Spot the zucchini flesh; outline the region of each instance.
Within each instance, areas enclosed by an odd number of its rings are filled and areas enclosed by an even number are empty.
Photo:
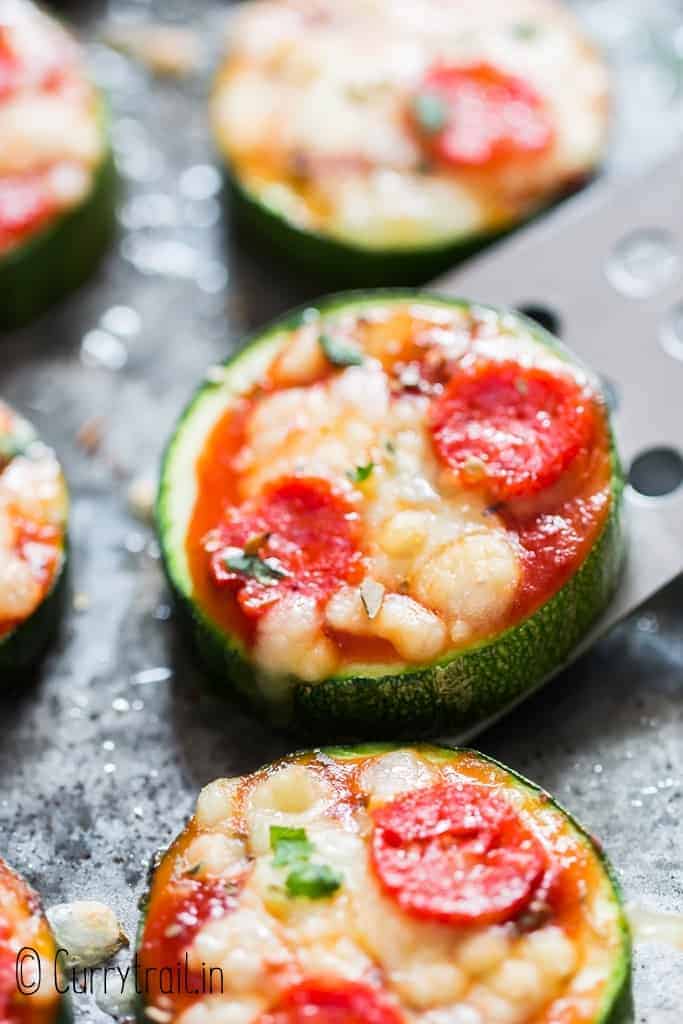
[[[68,549],[66,526],[68,499],[65,482],[52,453],[46,450],[38,440],[32,426],[0,402],[0,481],[3,472],[17,456],[30,461],[50,459],[54,464],[56,472],[54,497],[57,520],[51,523],[50,547],[54,549],[54,559],[47,586],[39,602],[27,617],[7,628],[0,623],[0,683],[21,681],[23,673],[35,666],[43,654],[57,628],[63,606],[66,588]],[[41,520],[37,517],[31,521],[39,527]]]
[[[430,2],[413,3],[405,18],[397,18],[390,0],[372,6],[349,2],[342,17],[332,0],[321,4],[316,24],[283,3],[253,4],[237,17],[226,56],[213,85],[211,116],[216,145],[224,161],[235,211],[263,252],[268,247],[285,261],[299,264],[341,286],[420,284],[583,185],[603,159],[607,135],[609,82],[605,64],[570,17],[545,0],[535,3],[530,24],[521,4],[488,2],[479,9],[440,9],[436,35]],[[384,53],[367,46],[372,37],[385,39]],[[302,79],[299,53],[306,53],[307,75]],[[351,72],[347,52],[356,58]],[[582,83],[569,91],[567,81]]]
[[[564,585],[527,616],[498,634],[427,664],[382,671],[380,667],[344,672],[311,683],[292,676],[281,686],[269,686],[240,640],[216,620],[196,597],[185,551],[188,495],[196,459],[212,426],[231,394],[244,392],[270,363],[285,331],[300,324],[304,315],[298,310],[253,338],[224,369],[221,383],[203,384],[181,418],[165,454],[157,508],[157,521],[165,567],[188,633],[218,690],[230,689],[267,714],[274,724],[310,736],[357,738],[369,735],[388,737],[443,734],[447,731],[470,732],[526,695],[561,667],[568,655],[607,604],[618,581],[623,552],[621,517],[622,474],[612,440],[609,513],[592,547]],[[468,305],[413,292],[394,291],[340,295],[317,304],[321,317],[378,305],[415,301],[428,306],[470,309]],[[568,358],[557,342],[535,323],[519,320],[537,341]]]
[[[94,174],[90,192],[82,203],[65,213],[0,260],[0,329],[12,329],[27,323],[84,282],[95,270],[114,234],[117,178],[112,152],[107,148],[100,164]]]
[[[294,755],[240,779],[216,780],[201,793],[194,816],[176,841],[156,860],[140,921],[138,954],[142,968],[171,965],[188,954],[192,963],[194,943],[208,924],[215,962],[227,963],[221,942],[230,942],[230,917],[235,916],[235,948],[249,949],[249,974],[243,982],[237,960],[221,998],[236,1012],[248,1004],[256,1024],[286,1002],[287,971],[263,981],[257,967],[259,958],[279,955],[278,937],[284,927],[302,964],[297,972],[299,987],[305,987],[329,941],[335,943],[339,932],[352,945],[362,939],[365,969],[360,971],[347,946],[327,969],[329,987],[348,994],[347,979],[370,981],[370,997],[389,1014],[376,1019],[391,1024],[408,1004],[419,1022],[429,1010],[485,1009],[487,998],[503,1000],[510,995],[501,966],[511,957],[510,976],[531,950],[540,951],[541,974],[557,971],[553,984],[530,994],[528,1024],[547,1024],[561,1007],[568,1013],[574,1001],[581,1024],[627,1024],[633,1020],[631,989],[631,939],[619,886],[605,853],[584,829],[544,791],[508,768],[472,750],[422,745],[369,744],[328,748]],[[526,834],[540,843],[548,857],[546,870],[560,896],[536,897],[531,914],[522,913],[508,921],[506,947],[486,968],[469,959],[458,960],[461,943],[476,935],[479,944],[497,931],[476,923],[456,926],[457,946],[445,946],[448,925],[442,924],[437,940],[430,920],[413,916],[385,890],[374,859],[379,823],[388,810],[417,798],[427,807],[444,786],[480,794],[485,805],[500,801],[513,809]],[[339,875],[337,889],[303,897],[287,883],[306,863]],[[197,1021],[202,1021],[201,1005],[210,990],[180,990],[164,1005],[173,1023],[192,1004]],[[438,986],[451,961],[470,979],[456,991]],[[250,918],[256,911],[261,931],[261,949],[248,932]],[[139,1017],[161,997],[155,987],[144,994]],[[586,895],[578,918],[574,916],[573,887]],[[571,951],[562,937],[566,912],[570,921]],[[366,822],[359,839],[352,819],[359,812]],[[433,848],[429,871],[438,874],[440,854]],[[412,958],[421,947],[425,956],[411,976]],[[601,914],[600,937],[596,939],[592,907]],[[593,977],[591,1004],[585,1001],[587,977]],[[305,930],[309,913],[319,925],[314,932]],[[207,978],[212,965],[210,954],[203,952]],[[429,968],[437,962],[440,968],[429,982]],[[185,911],[191,906],[195,921],[190,925]],[[552,953],[544,946],[549,937],[554,942]],[[453,842],[470,842],[466,833]],[[329,932],[321,926],[329,918]]]

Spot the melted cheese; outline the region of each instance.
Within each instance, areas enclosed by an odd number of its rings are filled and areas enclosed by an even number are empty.
[[[539,342],[518,320],[492,318],[483,310],[468,324],[459,309],[415,306],[376,307],[309,318],[299,327],[283,335],[263,376],[264,383],[245,412],[240,442],[230,462],[236,503],[258,501],[270,483],[297,476],[324,478],[346,497],[358,521],[364,578],[351,584],[340,583],[336,591],[322,602],[300,590],[284,594],[255,623],[251,653],[265,688],[279,689],[291,675],[310,683],[327,678],[347,667],[341,641],[378,641],[394,654],[395,664],[422,665],[489,636],[509,625],[523,580],[522,557],[518,537],[491,505],[485,489],[465,488],[435,453],[429,421],[431,394],[401,384],[405,340],[426,339],[436,360],[457,358],[466,352],[487,359],[510,359],[563,376],[573,375],[582,387],[589,385],[585,375]],[[525,500],[525,514],[535,515],[540,502],[551,511],[583,485],[579,469],[550,490]],[[326,334],[341,340],[362,358],[361,364],[334,368],[326,358],[320,338]],[[357,466],[371,469],[361,481],[353,477]],[[367,669],[360,658],[349,670]]]
[[[5,996],[9,997],[8,1004],[10,1016],[16,1010],[20,1019],[29,1019],[36,1024],[48,1024],[54,1020],[59,997],[55,985],[55,944],[35,896],[22,880],[0,859],[0,959],[5,967],[5,957],[10,956],[11,970],[0,974],[0,1005],[5,1006]],[[36,957],[25,957],[22,964],[22,983],[30,994],[20,995],[17,991],[14,967],[15,959],[21,950],[28,948],[37,953]]]
[[[103,143],[98,100],[94,89],[86,79],[79,51],[63,28],[26,0],[12,0],[6,14],[3,6],[3,32],[20,65],[20,75],[15,87],[0,100],[0,177],[12,179],[28,176],[35,178],[50,200],[49,206],[56,211],[70,208],[82,201],[90,189],[93,173],[103,156]]]
[[[577,912],[524,929],[514,925],[458,927],[409,917],[381,889],[368,858],[367,845],[371,826],[365,804],[373,808],[403,793],[448,779],[471,777],[511,794],[504,769],[464,767],[430,747],[360,757],[336,764],[331,757],[291,759],[272,770],[246,778],[239,786],[219,780],[202,791],[197,816],[168,856],[164,877],[181,877],[191,859],[186,852],[209,840],[234,843],[234,831],[244,836],[238,858],[249,857],[237,906],[222,917],[203,923],[186,950],[191,964],[222,967],[224,994],[201,997],[177,1016],[166,1006],[170,1021],[192,1024],[237,1021],[254,1024],[289,985],[303,979],[324,977],[381,985],[411,1024],[550,1024],[562,1008],[573,1022],[592,1019],[601,1004],[621,938],[617,906],[609,898],[609,882],[596,860],[581,874],[584,896]],[[314,860],[337,871],[344,880],[335,895],[314,901],[287,897],[283,884],[288,869],[275,865],[269,839],[271,825],[303,829],[314,850]],[[515,805],[564,865],[585,862],[585,841],[539,796],[515,787]],[[204,864],[198,878],[226,877],[223,864],[215,872]],[[152,918],[163,893],[153,889]],[[335,765],[332,772],[321,771],[321,762]],[[476,754],[465,758],[476,765]]]
[[[17,455],[3,467],[0,460],[0,639],[6,629],[27,619],[39,606],[60,567],[66,516],[66,490],[62,473],[54,453],[39,442],[31,441],[23,454]],[[0,441],[5,431],[8,438],[31,430],[0,403]]]
[[[291,0],[258,0],[245,6],[231,23],[228,55],[213,95],[212,116],[216,138],[244,186],[264,203],[297,224],[366,247],[410,247],[441,243],[519,220],[591,171],[599,160],[605,143],[608,88],[606,70],[569,15],[551,0],[483,0],[476,4],[446,4],[439,0],[346,0],[314,0],[304,5]],[[428,69],[438,63],[464,65],[487,62],[530,83],[545,102],[555,129],[554,145],[538,159],[518,161],[475,172],[424,167],[423,154],[407,127],[406,104]]]

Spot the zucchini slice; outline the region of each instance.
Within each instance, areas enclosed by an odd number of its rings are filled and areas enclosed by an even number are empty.
[[[54,452],[38,440],[32,426],[0,401],[0,684],[27,669],[39,659],[56,627],[63,594],[67,556],[67,524],[68,498],[66,484]]]
[[[244,5],[231,24],[227,54],[216,80],[210,107],[214,138],[227,168],[238,215],[257,235],[290,261],[294,259],[347,285],[414,284],[424,281],[579,186],[593,174],[605,151],[609,110],[607,69],[569,12],[552,0],[484,0],[476,4],[445,4],[438,0],[413,0],[409,3],[320,0],[301,6],[286,0],[258,0]]]
[[[223,367],[214,367],[181,418],[165,454],[157,508],[158,527],[166,571],[204,663],[221,688],[234,687],[279,725],[327,738],[443,734],[445,729],[472,730],[526,694],[558,669],[607,603],[617,582],[623,546],[620,519],[622,478],[599,385],[550,334],[517,314],[411,291],[340,294],[277,322],[259,334]]]
[[[0,328],[11,328],[27,322],[86,279],[93,270],[113,233],[116,191],[116,174],[108,137],[107,119],[101,98],[87,78],[81,52],[65,28],[27,0],[13,0],[11,19],[0,30]]]
[[[143,909],[138,954],[147,1011],[163,1010],[168,1024],[203,1024],[222,1019],[248,1024],[355,1024],[361,1020],[381,1024],[555,1024],[624,1024],[632,1020],[630,935],[617,882],[602,849],[547,793],[507,768],[471,750],[378,744],[299,753],[245,777],[216,780],[203,790],[188,826],[158,861]]]
[[[5,1024],[71,1024],[72,1018],[70,1003],[64,991],[66,986],[59,974],[56,959],[57,948],[36,893],[0,858],[0,1020]]]

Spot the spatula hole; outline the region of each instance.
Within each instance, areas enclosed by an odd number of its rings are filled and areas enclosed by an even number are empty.
[[[606,266],[606,276],[614,288],[624,296],[643,299],[655,294],[672,280],[677,269],[678,262],[674,239],[667,230],[652,228],[636,230],[622,238],[614,248]]]
[[[555,335],[560,337],[562,327],[561,320],[558,314],[548,307],[540,304],[526,304],[518,307],[519,312],[528,317],[536,322],[546,330]]]
[[[661,338],[661,344],[665,351],[671,356],[679,361],[683,361],[683,302],[680,302],[670,310],[665,320],[662,331]]]
[[[633,461],[629,474],[629,483],[639,493],[648,497],[661,497],[669,494],[676,490],[683,482],[683,457],[674,449],[661,447],[647,450],[636,457]]]

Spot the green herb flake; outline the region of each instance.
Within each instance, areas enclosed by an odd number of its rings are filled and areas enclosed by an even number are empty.
[[[524,41],[533,39],[538,35],[540,30],[538,25],[536,23],[529,21],[515,23],[511,27],[511,34],[516,38]]]
[[[202,871],[203,866],[202,862],[198,862],[189,868],[186,873],[189,876],[194,877]]]
[[[226,567],[235,572],[254,578],[264,585],[274,585],[280,580],[291,575],[284,568],[280,566],[272,559],[261,559],[257,554],[249,554],[243,551],[228,555],[224,559]]]
[[[519,394],[524,395],[528,394],[528,384],[525,379],[520,377],[515,380],[515,387]]]
[[[429,135],[435,135],[441,132],[446,126],[448,122],[448,109],[442,97],[433,92],[423,92],[414,97],[413,104],[413,112],[415,119],[422,130]]]
[[[292,828],[281,826],[270,826],[270,846],[274,853],[273,866],[279,867],[299,862],[303,863],[308,860],[313,850],[313,846],[309,840],[305,830],[300,828]]]
[[[341,367],[356,366],[362,365],[363,358],[361,353],[344,342],[326,333],[322,333],[319,337],[319,343],[326,357],[333,365]]]
[[[343,882],[343,876],[328,865],[322,865],[310,863],[301,863],[288,874],[285,884],[288,895],[293,898],[305,898],[311,900],[318,900],[327,898],[335,893],[341,886]]]
[[[354,483],[364,483],[370,476],[374,469],[374,462],[370,462],[364,465],[357,465],[354,469],[347,472],[348,478]]]

